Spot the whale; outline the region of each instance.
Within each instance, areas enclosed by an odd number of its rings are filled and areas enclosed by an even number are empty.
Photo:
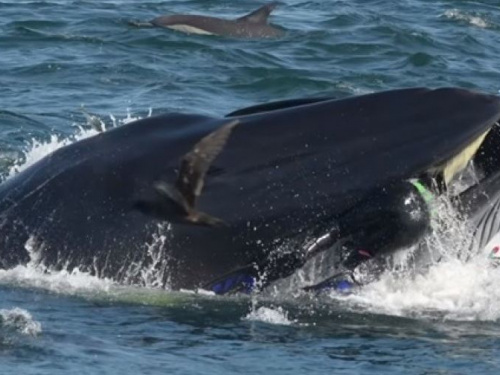
[[[468,244],[468,251],[466,255],[470,257],[482,252],[491,240],[500,233],[500,128],[498,122],[488,134],[481,146],[472,160],[472,164],[475,176],[475,181],[467,188],[453,199],[459,215],[465,220],[470,231],[470,240]]]
[[[302,254],[305,244],[319,231],[332,227],[338,217],[373,191],[397,180],[444,173],[453,160],[484,136],[500,120],[500,97],[458,88],[409,88],[374,93],[340,99],[290,100],[246,108],[221,117],[179,113],[169,113],[143,119],[105,131],[57,150],[0,184],[0,268],[5,269],[28,263],[52,270],[77,269],[122,283],[143,283],[145,271],[155,275],[159,286],[174,290],[199,288],[235,270],[255,265],[275,278],[283,277],[283,265]]]
[[[265,5],[246,15],[233,20],[207,16],[197,15],[176,14],[172,15],[165,15],[157,17],[148,22],[130,22],[131,25],[139,27],[160,27],[174,30],[190,34],[207,35],[213,35],[238,38],[276,38],[284,35],[284,30],[269,24],[268,19],[271,13],[279,3],[274,2]]]

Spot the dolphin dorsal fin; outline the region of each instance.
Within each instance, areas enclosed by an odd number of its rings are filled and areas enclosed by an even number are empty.
[[[263,6],[252,12],[244,16],[237,19],[237,21],[242,22],[246,22],[258,24],[268,24],[268,18],[271,13],[276,7],[278,4],[277,2],[273,2]]]

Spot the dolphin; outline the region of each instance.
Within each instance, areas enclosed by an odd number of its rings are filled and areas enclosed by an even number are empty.
[[[214,35],[241,38],[273,38],[283,36],[285,31],[269,24],[268,19],[271,13],[279,3],[275,2],[265,5],[250,13],[234,20],[223,19],[214,17],[195,15],[167,15],[158,17],[146,23],[131,22],[134,26],[153,26],[171,29],[191,34],[208,35]]]
[[[126,283],[139,283],[145,269],[156,272],[167,288],[193,290],[235,270],[256,267],[261,271],[281,277],[280,264],[287,261],[287,255],[301,253],[315,230],[332,227],[337,218],[371,192],[396,180],[443,172],[450,161],[474,144],[500,119],[500,98],[459,88],[409,88],[338,99],[322,98],[310,101],[285,102],[244,109],[225,117],[171,113],[136,121],[60,148],[0,185],[0,267],[5,269],[30,262],[54,269],[75,268]]]

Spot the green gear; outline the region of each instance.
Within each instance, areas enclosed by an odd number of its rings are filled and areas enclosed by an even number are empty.
[[[409,179],[410,183],[415,187],[424,200],[428,206],[430,210],[431,216],[435,216],[436,212],[435,205],[435,195],[422,183],[417,179]]]

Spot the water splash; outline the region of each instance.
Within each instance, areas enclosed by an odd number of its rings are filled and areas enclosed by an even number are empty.
[[[486,248],[474,253],[471,252],[471,232],[467,225],[454,210],[449,200],[445,196],[439,200],[439,206],[434,231],[426,240],[431,255],[425,268],[412,270],[412,257],[408,256],[384,273],[380,279],[362,288],[358,293],[347,296],[341,296],[331,293],[330,298],[347,304],[348,308],[352,309],[399,316],[440,318],[454,320],[500,320],[500,280],[500,269],[494,267],[484,254],[498,238],[493,238]]]
[[[5,309],[0,309],[0,327],[4,327],[10,329],[12,329],[24,335],[36,337],[38,335],[42,332],[42,328],[40,323],[33,319],[30,313],[26,310],[17,307],[9,310]]]
[[[167,251],[167,247],[170,235],[170,224],[160,223],[152,234],[151,240],[145,243],[142,258],[134,262],[124,264],[122,270],[116,274],[124,276],[119,279],[115,279],[103,277],[101,270],[97,266],[82,268],[69,266],[69,261],[65,264],[57,264],[57,266],[48,266],[44,264],[42,256],[43,244],[38,244],[35,237],[31,236],[24,245],[30,258],[29,262],[25,265],[20,265],[14,268],[6,270],[0,269],[0,284],[6,284],[39,288],[57,293],[85,295],[89,293],[109,293],[111,289],[119,285],[140,286],[154,289],[169,290],[170,281],[169,276],[169,257]]]
[[[382,313],[392,315],[416,317],[436,317],[453,320],[496,320],[500,318],[500,290],[497,286],[500,281],[500,274],[499,269],[490,269],[483,259],[475,259],[474,261],[465,263],[458,260],[451,260],[443,262],[434,266],[427,272],[414,278],[405,278],[393,273],[387,273],[378,281],[362,289],[359,294],[344,297],[350,302],[371,312]]]
[[[289,325],[296,324],[297,320],[290,319],[288,312],[281,307],[271,308],[262,306],[254,310],[253,308],[243,319],[245,320],[252,321],[257,321],[271,324],[284,325]]]
[[[168,268],[169,258],[167,252],[167,246],[170,239],[171,231],[171,224],[167,223],[159,223],[155,233],[153,233],[151,241],[145,244],[145,249],[143,257],[138,261],[131,263],[127,268],[124,282],[128,284],[133,284],[151,288],[158,288],[169,289],[170,283]]]
[[[44,157],[58,149],[73,143],[99,134],[98,128],[105,130],[109,128],[104,119],[96,115],[92,115],[86,113],[86,123],[74,123],[73,126],[77,128],[76,133],[69,137],[65,137],[54,134],[52,134],[48,140],[39,140],[34,138],[30,140],[23,151],[24,156],[11,166],[7,174],[7,179],[28,168]],[[111,127],[117,127],[140,119],[142,118],[131,114],[130,109],[127,108],[126,116],[118,119],[112,114],[109,115],[111,123]],[[150,108],[147,117],[152,116],[152,108]]]
[[[97,292],[109,292],[112,286],[117,285],[113,280],[100,278],[89,273],[81,271],[77,268],[70,270],[65,269],[54,271],[47,269],[42,266],[34,267],[31,265],[20,265],[14,268],[6,270],[0,270],[0,284],[33,288],[37,288],[61,294],[78,295]]]

